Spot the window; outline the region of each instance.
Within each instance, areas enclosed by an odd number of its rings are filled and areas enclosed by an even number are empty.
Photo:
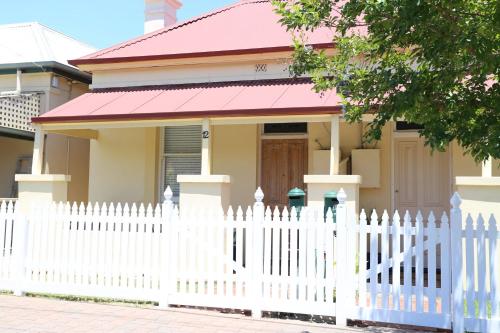
[[[396,124],[396,130],[399,131],[414,131],[418,130],[423,129],[423,126],[418,124],[413,123],[404,121],[397,121]]]
[[[174,201],[178,203],[179,193],[179,185],[177,181],[177,175],[184,174],[201,174],[201,134],[202,128],[198,125],[193,126],[164,127],[164,159],[162,193],[169,184],[173,192]]]
[[[307,133],[307,123],[272,123],[268,124],[264,124],[264,134],[300,134]]]

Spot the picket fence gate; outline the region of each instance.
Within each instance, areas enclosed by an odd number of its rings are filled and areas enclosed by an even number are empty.
[[[172,193],[167,189],[163,205],[80,205],[64,203],[33,207],[28,214],[22,214],[14,202],[1,202],[0,207],[0,290],[12,290],[17,296],[27,292],[73,295],[158,302],[163,308],[170,304],[251,310],[256,318],[264,311],[297,313],[335,317],[337,325],[345,325],[348,319],[444,328],[453,328],[454,332],[500,332],[500,248],[497,241],[500,236],[494,216],[489,217],[487,227],[481,214],[475,221],[468,215],[463,226],[458,193],[453,196],[450,219],[444,212],[438,221],[432,212],[426,220],[419,212],[413,221],[408,212],[402,218],[396,211],[392,217],[385,210],[380,219],[375,211],[369,216],[362,210],[358,219],[347,209],[345,193],[340,190],[335,222],[331,210],[324,216],[323,211],[304,206],[301,211],[264,207],[262,190],[256,190],[254,207],[231,209],[187,209],[180,212],[172,202]]]

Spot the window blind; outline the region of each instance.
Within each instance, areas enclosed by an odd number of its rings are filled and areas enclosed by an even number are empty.
[[[174,201],[178,202],[179,194],[179,185],[177,181],[177,175],[184,174],[201,174],[201,136],[202,128],[198,125],[188,126],[165,127],[164,138],[164,161],[163,186],[162,193],[169,184],[173,193]]]

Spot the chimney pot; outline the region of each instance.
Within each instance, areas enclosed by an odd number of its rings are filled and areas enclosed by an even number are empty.
[[[171,25],[177,22],[177,10],[181,8],[183,4],[178,0],[145,0],[145,13],[144,30],[145,34],[158,30]]]

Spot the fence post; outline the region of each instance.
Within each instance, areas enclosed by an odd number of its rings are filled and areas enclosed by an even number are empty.
[[[261,304],[262,298],[262,286],[263,264],[263,229],[264,215],[265,211],[263,202],[264,194],[261,188],[259,186],[254,195],[256,201],[253,208],[252,238],[252,260],[251,271],[253,296],[251,309],[253,318],[261,318],[262,314]]]
[[[28,220],[25,214],[20,211],[19,207],[19,203],[16,203],[14,210],[14,233],[13,262],[15,263],[14,272],[15,287],[13,291],[15,296],[23,296],[25,291],[26,276],[25,276],[28,234]]]
[[[172,278],[173,274],[172,270],[174,269],[171,264],[173,258],[174,253],[172,245],[173,221],[172,215],[174,206],[172,201],[173,193],[169,185],[164,192],[164,201],[162,205],[162,234],[160,239],[161,241],[162,256],[161,271],[161,294],[159,303],[159,307],[164,309],[168,308],[171,289]]]
[[[454,333],[461,333],[465,331],[464,324],[464,308],[463,285],[463,276],[462,235],[462,212],[460,208],[461,200],[459,193],[455,192],[450,201],[452,208],[450,214],[450,228],[451,232],[450,253],[451,257],[452,293],[451,297],[452,301],[452,324]]]
[[[347,318],[349,313],[352,309],[351,298],[351,294],[354,292],[353,277],[349,275],[351,265],[353,258],[349,258],[350,252],[349,250],[350,246],[348,229],[348,215],[346,201],[347,197],[345,191],[341,188],[337,195],[338,203],[336,210],[337,235],[335,240],[336,242],[336,265],[337,277],[335,291],[336,289],[336,325],[341,326],[347,326]]]

